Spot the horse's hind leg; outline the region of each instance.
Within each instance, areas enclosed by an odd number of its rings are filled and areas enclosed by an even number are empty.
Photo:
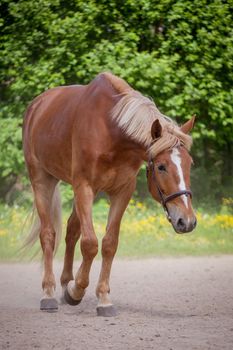
[[[64,260],[64,265],[60,280],[63,292],[64,293],[66,287],[69,281],[74,279],[73,274],[73,263],[75,248],[75,246],[79,238],[81,233],[80,226],[80,222],[78,217],[77,214],[75,206],[74,205],[73,210],[73,211],[69,219],[67,224],[66,243],[66,248]],[[62,299],[63,301],[63,297],[62,295]]]
[[[94,230],[92,219],[92,207],[94,198],[94,194],[92,189],[87,183],[83,182],[76,187],[75,192],[75,202],[76,208],[80,222],[81,230],[81,241],[80,245],[83,258],[81,265],[75,277],[75,280],[69,282],[65,291],[64,297],[67,302],[72,305],[76,305],[80,303],[85,293],[85,291],[89,283],[89,274],[90,270],[93,260],[96,255],[98,251],[98,242]]]
[[[35,198],[35,202],[38,213],[40,220],[41,227],[40,228],[40,238],[41,246],[43,251],[44,269],[44,274],[42,282],[42,286],[44,293],[44,295],[40,303],[40,309],[48,311],[55,311],[58,307],[58,303],[54,297],[55,285],[55,277],[53,271],[53,256],[55,244],[55,238],[56,234],[53,226],[52,207],[52,202],[54,193],[58,180],[41,170],[37,170],[36,174],[36,178],[31,179]]]
[[[98,299],[97,311],[97,315],[107,317],[116,315],[116,311],[111,301],[109,296],[110,290],[109,282],[112,263],[115,254],[117,249],[118,243],[118,239],[120,227],[120,223],[125,210],[128,204],[133,192],[135,188],[135,181],[134,181],[125,187],[117,194],[110,196],[111,203],[106,233],[102,241],[102,264],[101,271],[98,283],[96,290],[96,294]]]

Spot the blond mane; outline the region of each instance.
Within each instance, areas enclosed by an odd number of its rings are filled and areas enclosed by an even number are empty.
[[[126,90],[125,92],[121,92],[122,97],[113,109],[111,114],[113,119],[116,121],[119,126],[125,133],[127,135],[137,142],[141,143],[145,146],[152,157],[154,157],[164,150],[172,148],[177,145],[184,145],[189,150],[192,143],[192,137],[182,132],[178,125],[168,117],[164,115],[159,111],[154,102],[137,91],[136,91],[131,88]],[[155,143],[151,135],[151,126],[156,119],[158,119],[162,127],[162,135]]]

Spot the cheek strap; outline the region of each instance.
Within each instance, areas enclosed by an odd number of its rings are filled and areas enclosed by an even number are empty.
[[[169,195],[165,196],[162,191],[157,180],[156,175],[154,164],[153,160],[150,157],[146,170],[147,177],[148,179],[150,173],[152,178],[154,184],[155,184],[156,189],[159,194],[160,200],[163,207],[167,216],[168,220],[171,221],[171,217],[170,217],[168,209],[166,203],[182,195],[190,196],[192,199],[192,192],[189,190],[184,190],[175,192]]]

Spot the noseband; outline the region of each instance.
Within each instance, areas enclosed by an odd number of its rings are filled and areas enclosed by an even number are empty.
[[[160,197],[161,203],[166,213],[167,217],[167,218],[171,223],[171,219],[167,206],[167,202],[168,202],[182,195],[190,196],[192,199],[192,192],[189,190],[183,190],[176,192],[173,193],[169,195],[164,195],[160,187],[156,177],[156,174],[153,160],[150,158],[149,158],[146,175],[147,173],[147,179],[149,175],[150,172],[152,175],[152,179],[155,185]]]

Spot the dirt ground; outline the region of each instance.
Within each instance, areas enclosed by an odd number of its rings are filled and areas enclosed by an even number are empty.
[[[43,349],[69,350],[110,349],[125,350],[130,349],[187,350],[198,349],[202,350],[213,349],[221,350],[226,349],[233,350],[233,255],[224,257],[172,258],[137,260],[116,260],[113,267],[111,282],[112,298],[118,311],[118,316],[114,318],[102,318],[96,316],[96,307],[95,288],[100,268],[100,262],[96,261],[93,266],[91,274],[91,282],[85,297],[79,306],[60,305],[58,313],[48,313],[39,311],[41,272],[40,264],[35,263],[19,264],[0,264],[0,349],[11,349],[20,350]],[[61,262],[55,262],[55,270],[58,282],[62,266]],[[61,291],[58,284],[57,291],[57,298]],[[77,261],[75,267],[79,266]]]

